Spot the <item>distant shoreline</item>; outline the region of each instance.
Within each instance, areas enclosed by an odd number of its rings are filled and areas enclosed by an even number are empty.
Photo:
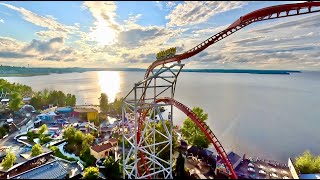
[[[29,68],[23,67],[1,66],[0,67],[0,77],[20,77],[37,76],[54,74],[75,73],[77,72],[80,73],[92,71],[124,71],[145,72],[146,70],[147,69],[137,68],[79,68],[75,67],[71,68],[37,68],[33,67]],[[237,73],[260,74],[281,74],[288,75],[291,73],[301,73],[301,71],[293,70],[265,70],[243,69],[182,69],[182,72],[189,72],[212,73]],[[179,71],[176,69],[172,70],[175,71]]]

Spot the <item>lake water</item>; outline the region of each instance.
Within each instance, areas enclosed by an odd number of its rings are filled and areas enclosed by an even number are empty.
[[[197,106],[202,107],[209,115],[208,123],[227,151],[232,150],[241,154],[245,153],[252,155],[286,162],[288,157],[294,157],[307,149],[316,154],[320,154],[320,73],[312,72],[294,73],[290,75],[269,75],[245,74],[201,73],[183,72],[179,75],[175,99],[191,108]],[[8,81],[22,83],[30,86],[35,90],[51,89],[61,90],[67,93],[75,94],[77,98],[77,104],[98,104],[98,98],[101,92],[107,93],[111,102],[116,97],[121,97],[126,95],[137,81],[142,80],[145,72],[102,71],[104,72],[92,72],[61,74],[27,77],[5,77]],[[186,116],[174,108],[174,120],[176,124],[181,125]]]

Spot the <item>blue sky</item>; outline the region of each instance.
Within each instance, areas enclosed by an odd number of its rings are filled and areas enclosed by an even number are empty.
[[[134,67],[146,68],[155,58],[155,54],[161,50],[172,47],[178,47],[178,53],[182,53],[225,28],[241,16],[255,10],[269,6],[297,2],[283,1],[243,2],[239,1],[225,2],[214,1],[210,2],[158,1],[147,1],[139,2],[129,1],[103,2],[63,1],[31,2],[10,2],[2,1],[0,5],[0,64],[5,65],[23,66],[52,67]],[[256,23],[249,26],[205,50],[202,54],[185,61],[187,68],[212,68],[281,69],[320,70],[319,47],[319,24],[316,20],[320,18],[319,12],[313,14]]]

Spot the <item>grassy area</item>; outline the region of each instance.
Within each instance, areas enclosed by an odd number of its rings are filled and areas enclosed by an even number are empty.
[[[74,161],[78,161],[76,159],[72,158],[70,158],[62,154],[58,147],[54,146],[50,146],[49,148],[53,151],[54,156],[58,157],[62,159],[64,159],[68,161],[72,161],[70,162]]]

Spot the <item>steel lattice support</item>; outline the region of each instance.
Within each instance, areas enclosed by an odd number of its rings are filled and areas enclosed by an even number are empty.
[[[179,62],[168,67],[164,66],[157,70],[153,71],[151,76],[143,81],[136,83],[134,87],[125,98],[122,105],[122,142],[123,174],[124,178],[134,179],[157,178],[173,178],[172,173],[172,146],[173,110],[173,106],[167,103],[163,104],[157,104],[155,100],[161,96],[168,96],[173,98],[177,80],[179,74],[184,65]],[[149,112],[145,118],[142,126],[138,129],[140,112],[145,112]],[[163,107],[171,112],[170,118],[163,117],[160,109]],[[163,151],[168,151],[168,147],[170,150],[170,157],[166,158],[159,156]],[[140,99],[144,96],[143,100]],[[160,139],[162,141],[156,141]]]

